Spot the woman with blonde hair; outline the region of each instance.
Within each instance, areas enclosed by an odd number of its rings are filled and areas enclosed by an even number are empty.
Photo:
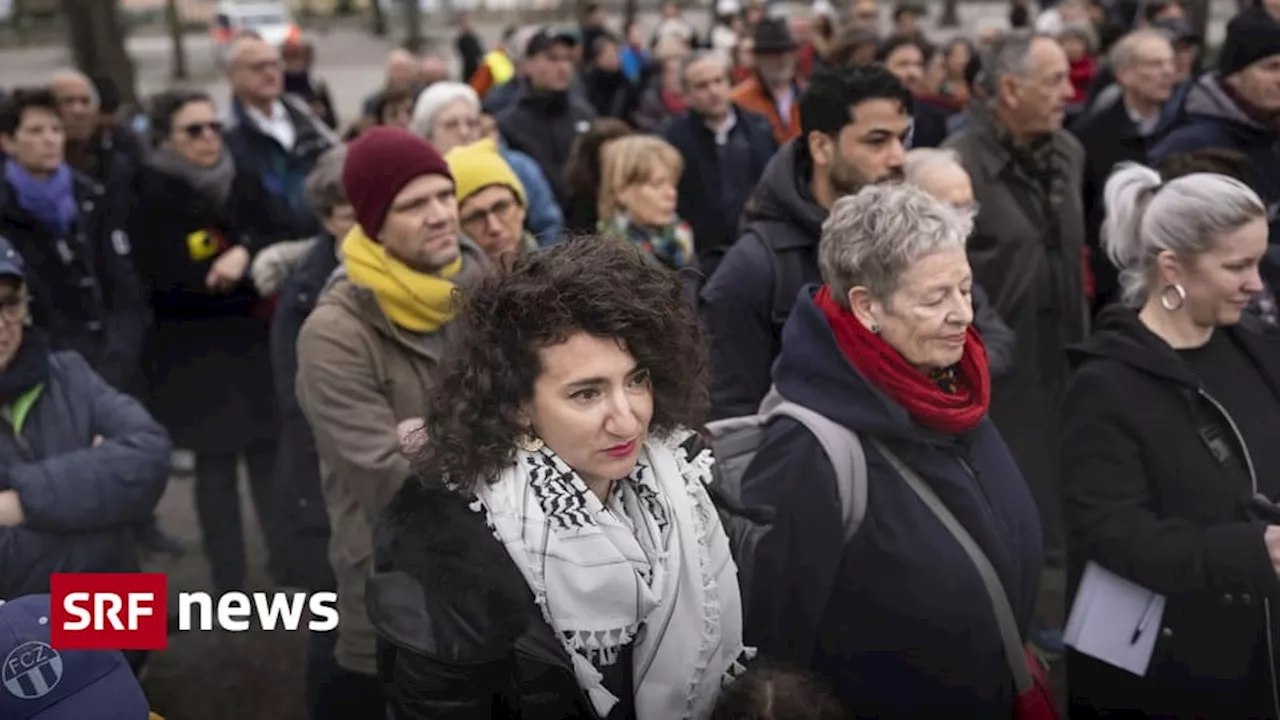
[[[678,269],[694,262],[694,240],[691,228],[676,215],[677,186],[683,167],[683,160],[678,150],[663,139],[644,135],[634,135],[615,140],[605,151],[599,199],[599,232],[603,235],[621,238],[639,246],[669,267]]]

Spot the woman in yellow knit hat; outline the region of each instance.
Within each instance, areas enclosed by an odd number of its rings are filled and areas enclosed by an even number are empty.
[[[455,181],[461,230],[497,264],[508,264],[522,253],[537,249],[536,239],[524,229],[527,202],[524,188],[512,169],[502,157],[494,140],[487,138],[472,144],[452,149],[445,156]]]

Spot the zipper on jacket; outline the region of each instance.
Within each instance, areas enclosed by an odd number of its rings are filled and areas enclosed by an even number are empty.
[[[1251,493],[1256,494],[1258,490],[1256,471],[1243,436],[1234,420],[1223,405],[1201,387],[1197,389],[1197,394],[1213,406],[1226,421],[1240,446],[1251,481]],[[1280,718],[1280,679],[1277,679],[1270,598],[1263,598],[1264,620],[1266,624],[1266,634],[1268,663],[1272,686],[1272,695],[1273,717]]]

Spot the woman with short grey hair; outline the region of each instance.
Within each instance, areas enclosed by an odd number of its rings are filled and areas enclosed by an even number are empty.
[[[1163,597],[1163,605],[1145,622],[1134,616],[1135,644],[1145,643],[1150,662],[1145,675],[1136,675],[1083,652],[1070,652],[1071,718],[1127,716],[1218,719],[1280,717],[1276,693],[1276,619],[1271,611],[1280,598],[1280,514],[1272,503],[1280,493],[1280,344],[1259,319],[1243,311],[1262,286],[1257,267],[1268,246],[1267,207],[1245,183],[1223,175],[1197,173],[1164,182],[1156,171],[1130,163],[1115,171],[1106,184],[1103,246],[1119,273],[1123,300],[1100,313],[1094,336],[1074,351],[1076,368],[1063,405],[1062,454],[1064,517],[1069,533],[1069,597],[1086,592],[1081,580],[1086,564],[1096,564]]]
[[[1012,717],[1015,698],[1013,674],[988,588],[958,539],[907,481],[918,478],[935,493],[993,565],[1017,631],[1025,634],[1034,612],[1042,561],[1041,527],[1027,485],[987,412],[991,395],[986,349],[973,327],[972,276],[964,249],[973,225],[971,217],[910,184],[878,184],[836,202],[824,224],[818,254],[824,285],[805,288],[784,328],[781,352],[773,370],[776,395],[834,422],[840,433],[855,433],[865,454],[866,512],[851,539],[842,513],[835,464],[811,426],[781,415],[769,423],[755,460],[743,478],[743,501],[750,506],[770,506],[777,515],[757,550],[748,603],[747,637],[767,656],[809,669],[831,684],[851,716],[887,718],[930,717]]]
[[[973,187],[968,173],[962,165],[959,154],[952,149],[934,148],[916,148],[907,153],[904,167],[905,181],[924,190],[938,200],[972,216],[977,214]],[[974,311],[974,324],[987,347],[989,371],[994,380],[1004,377],[1012,370],[1016,349],[1016,335],[1004,322],[985,291],[975,282],[972,288]]]

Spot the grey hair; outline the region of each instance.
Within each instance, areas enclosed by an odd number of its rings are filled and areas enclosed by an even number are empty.
[[[1110,50],[1108,54],[1108,63],[1112,69],[1117,71],[1131,66],[1136,61],[1137,49],[1144,40],[1159,39],[1171,44],[1172,40],[1171,34],[1162,30],[1152,29],[1141,29],[1129,33],[1121,37]]]
[[[431,84],[419,95],[416,101],[410,126],[413,132],[424,138],[430,140],[434,130],[435,121],[440,111],[459,100],[463,100],[479,113],[481,106],[479,96],[468,84],[454,81],[442,81]]]
[[[1231,232],[1258,218],[1266,218],[1267,210],[1259,196],[1243,182],[1224,175],[1205,173],[1190,174],[1162,184],[1158,171],[1133,163],[1125,163],[1113,172],[1105,185],[1104,198],[1107,216],[1102,229],[1102,246],[1113,265],[1118,269],[1123,301],[1128,307],[1141,308],[1149,296],[1159,253],[1167,250],[1185,258],[1209,251],[1222,234]]]
[[[328,218],[335,208],[349,203],[342,181],[343,168],[347,155],[346,145],[338,145],[322,154],[306,178],[304,189],[309,204],[320,218]]]
[[[1007,32],[997,37],[982,57],[981,70],[977,78],[977,83],[989,98],[997,98],[1000,81],[1007,76],[1025,77],[1030,72],[1029,61],[1030,50],[1036,39],[1054,39],[1051,35],[1029,30],[1021,29]]]
[[[885,301],[896,291],[901,274],[920,258],[939,252],[965,248],[966,240],[972,231],[973,221],[968,215],[945,205],[914,185],[902,183],[871,184],[856,194],[836,201],[823,225],[819,249],[819,265],[823,281],[830,286],[833,299],[847,307],[849,289],[864,286],[874,298]]]
[[[702,61],[711,60],[719,63],[727,77],[730,63],[726,59],[724,53],[720,51],[710,50],[700,50],[691,53],[681,58],[679,66],[679,76],[682,89],[687,89],[687,73],[690,67]]]
[[[964,170],[963,162],[958,152],[950,148],[917,148],[909,151],[905,156],[904,173],[906,182],[919,185],[922,179],[933,169],[945,167],[954,167]]]

